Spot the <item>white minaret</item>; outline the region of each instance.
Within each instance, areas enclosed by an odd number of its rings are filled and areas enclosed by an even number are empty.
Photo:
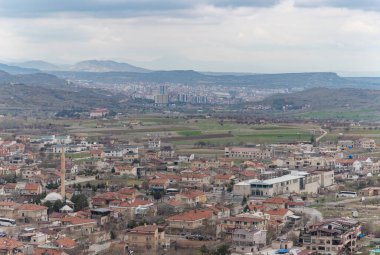
[[[62,146],[61,161],[61,195],[64,200],[66,194],[65,191],[65,175],[66,171],[65,166],[65,154],[64,149]]]

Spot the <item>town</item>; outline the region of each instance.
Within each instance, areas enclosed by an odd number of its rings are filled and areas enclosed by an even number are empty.
[[[249,125],[226,119],[223,124],[212,118],[187,119],[169,118],[165,115],[145,116],[110,116],[108,109],[95,109],[82,119],[50,119],[47,126],[15,129],[12,125],[2,125],[0,145],[0,197],[0,254],[250,254],[327,254],[377,254],[380,234],[379,207],[380,152],[375,138],[351,134],[367,128],[359,124],[351,125],[350,131],[345,127],[318,128],[316,124],[305,124],[310,135],[297,135],[284,142],[280,131],[273,135],[271,142],[256,143],[248,140],[244,143],[223,142],[224,137],[201,135],[196,131],[184,131],[182,123],[190,130],[191,124],[200,125],[204,132],[227,126],[241,129]],[[277,128],[272,124],[252,124],[260,133]],[[205,142],[201,139],[215,140],[221,143]],[[25,125],[30,126],[33,120],[25,120]],[[8,119],[4,116],[1,123],[7,123]]]

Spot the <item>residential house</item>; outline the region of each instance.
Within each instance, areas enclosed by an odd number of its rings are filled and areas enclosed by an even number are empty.
[[[148,251],[151,251],[148,253],[153,253],[163,246],[166,246],[168,242],[165,237],[165,231],[157,225],[145,225],[143,226],[139,226],[127,231],[125,238],[128,245],[130,247],[133,249]]]
[[[35,221],[47,221],[48,219],[48,208],[44,206],[33,204],[23,204],[17,208],[17,214],[19,218],[26,218],[31,219]]]
[[[354,254],[359,247],[358,239],[361,232],[361,227],[360,223],[356,220],[349,218],[340,218],[336,219],[329,219],[321,221],[307,227],[307,229],[300,234],[300,239],[302,242],[304,247],[309,250],[317,251],[318,254],[330,254],[334,255],[346,253],[349,254]]]
[[[170,228],[177,229],[182,229],[193,230],[204,226],[209,222],[212,220],[213,216],[214,215],[212,210],[204,209],[200,210],[198,209],[197,209],[185,212],[167,218],[167,221]]]
[[[218,174],[214,176],[214,181],[215,185],[221,186],[230,184],[232,182],[236,179],[235,175],[229,174]]]
[[[195,206],[199,204],[203,204],[207,202],[207,198],[206,194],[202,191],[198,190],[189,190],[175,195],[175,198],[176,200],[191,206]]]
[[[232,231],[232,241],[233,245],[235,248],[235,252],[244,254],[247,253],[253,253],[251,254],[258,253],[266,244],[266,236],[267,232],[259,229],[254,228],[248,229],[243,228],[239,228]]]

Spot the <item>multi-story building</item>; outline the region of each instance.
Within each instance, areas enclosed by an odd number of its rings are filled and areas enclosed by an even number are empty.
[[[142,226],[139,226],[132,229],[127,232],[125,237],[127,242],[128,246],[135,249],[146,250],[151,250],[153,251],[158,249],[162,245],[166,245],[165,232],[156,225],[146,225]]]
[[[234,195],[246,196],[267,197],[275,196],[285,194],[296,193],[298,194],[303,193],[307,193],[312,194],[317,193],[320,187],[326,187],[330,186],[334,183],[333,179],[333,173],[329,170],[325,171],[308,172],[296,171],[291,171],[291,173],[280,177],[264,180],[253,179],[240,182],[234,185],[233,191]]]
[[[250,159],[261,159],[270,158],[272,155],[272,150],[269,148],[257,148],[259,147],[253,148],[232,147],[226,147],[225,150],[225,157],[228,158]]]
[[[266,231],[257,229],[255,228],[251,228],[253,229],[235,229],[232,234],[232,241],[234,246],[237,253],[254,253],[259,252],[261,248],[263,248],[266,244]]]
[[[368,150],[372,150],[376,148],[376,143],[374,139],[364,138],[362,138],[358,140],[357,139],[356,143],[359,148]]]
[[[361,233],[361,227],[360,223],[356,220],[349,218],[340,218],[336,219],[331,219],[325,220],[309,226],[305,231],[301,232],[300,239],[306,249],[316,251],[320,254],[330,254],[334,255],[339,254],[353,254],[357,250],[358,246],[358,237]]]

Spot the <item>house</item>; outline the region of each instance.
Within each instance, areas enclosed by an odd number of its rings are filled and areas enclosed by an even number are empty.
[[[23,247],[24,247],[23,243],[16,240],[5,237],[0,237],[0,254],[3,255],[7,255],[22,254]]]
[[[277,197],[271,197],[273,198],[269,198],[263,201],[263,205],[272,209],[284,209],[288,207],[289,200],[287,198]]]
[[[149,181],[149,186],[150,190],[164,191],[165,190],[169,187],[170,183],[170,180],[167,178],[156,178],[158,179],[153,179]]]
[[[13,218],[15,210],[18,205],[14,202],[8,201],[0,201],[0,217],[9,218]]]
[[[200,204],[203,204],[207,202],[207,198],[206,194],[202,191],[198,190],[189,190],[175,195],[175,200],[176,200],[188,205],[193,206]]]
[[[153,150],[159,150],[161,147],[161,140],[159,139],[151,139],[149,140],[147,145],[148,149]]]
[[[177,213],[179,212],[183,212],[183,211],[186,206],[186,204],[180,201],[174,199],[170,199],[165,201],[164,200],[165,206],[169,207],[167,208],[172,208],[173,211]]]
[[[200,187],[204,185],[209,185],[210,183],[211,178],[210,175],[199,173],[185,172],[187,173],[182,173],[181,178],[182,176],[182,180],[181,181],[186,183],[191,184],[195,186]]]
[[[287,209],[283,208],[276,208],[274,209],[265,211],[265,213],[270,215],[271,220],[275,220],[281,222],[285,222],[290,215],[291,217],[294,213],[291,211]]]
[[[223,232],[228,234],[232,234],[234,230],[239,228],[250,229],[254,228],[257,229],[265,230],[267,226],[269,220],[261,215],[257,214],[241,214],[239,215],[233,216],[225,218],[219,220],[219,224],[217,225],[218,229],[217,233]]]
[[[60,220],[65,229],[69,231],[70,232],[75,232],[91,234],[96,228],[97,225],[97,221],[92,219],[87,219],[71,216],[67,216]]]
[[[15,165],[9,165],[7,166],[0,166],[0,176],[8,176],[6,175],[19,176],[20,174],[20,167]]]
[[[227,207],[221,204],[216,204],[212,205],[206,205],[207,209],[209,209],[213,211],[216,216],[217,219],[226,218],[226,217],[230,217],[231,212],[230,208]]]
[[[105,192],[107,193],[102,193],[92,197],[92,203],[95,208],[100,207],[108,206],[109,205],[111,201],[119,201],[123,202],[128,200],[130,197],[130,195],[120,194],[122,193],[116,192]]]
[[[339,140],[337,144],[337,149],[338,151],[342,151],[354,148],[355,144],[356,143],[352,140]]]
[[[122,175],[130,175],[137,176],[137,167],[132,166],[128,165],[119,165],[114,167],[115,171],[115,173]]]
[[[161,147],[161,148],[159,152],[159,157],[162,158],[173,158],[175,154],[175,151],[173,147],[171,146],[165,146]]]
[[[62,237],[64,238],[59,239],[55,241],[54,240],[54,244],[57,248],[62,249],[72,249],[76,247],[77,245],[76,241],[74,239],[66,237]]]
[[[229,174],[218,174],[214,176],[214,181],[215,185],[221,186],[230,184],[232,182],[236,179],[235,175]]]
[[[93,118],[99,118],[104,117],[108,115],[110,111],[108,109],[104,108],[96,108],[90,112],[90,117]]]
[[[39,205],[33,204],[23,204],[17,208],[17,214],[19,218],[26,218],[31,219],[35,221],[47,221],[48,219],[48,212],[47,214],[48,209],[47,207]]]
[[[165,237],[165,233],[163,229],[158,226],[154,224],[155,225],[149,225],[139,226],[127,231],[125,235],[125,239],[129,247],[133,249],[141,250],[150,251],[149,253],[153,253],[158,250],[162,246],[166,246],[168,242]]]
[[[367,150],[371,150],[376,149],[376,143],[374,139],[365,138],[361,138],[356,141],[356,143],[359,148]]]
[[[96,150],[91,150],[90,153],[91,157],[97,159],[101,159],[105,157],[105,154],[103,150],[98,149]]]
[[[212,220],[213,216],[213,212],[212,210],[204,209],[200,210],[198,209],[197,209],[185,212],[167,218],[167,221],[170,228],[178,229],[182,229],[193,230],[202,227],[208,222]]]
[[[241,229],[237,229],[233,230],[232,235],[232,242],[234,246],[237,253],[253,253],[251,254],[258,253],[266,244],[266,231],[264,231],[257,229],[253,228],[249,229],[243,229],[245,228]]]
[[[69,255],[69,254],[59,249],[55,248],[42,248],[36,247],[38,248],[34,248],[33,253],[33,255]]]
[[[113,201],[109,204],[110,209],[111,209],[115,212],[117,212],[125,216],[129,219],[134,219],[137,217],[144,217],[148,215],[155,216],[157,212],[157,209],[153,202],[149,200],[139,199],[135,199],[127,202]]]

